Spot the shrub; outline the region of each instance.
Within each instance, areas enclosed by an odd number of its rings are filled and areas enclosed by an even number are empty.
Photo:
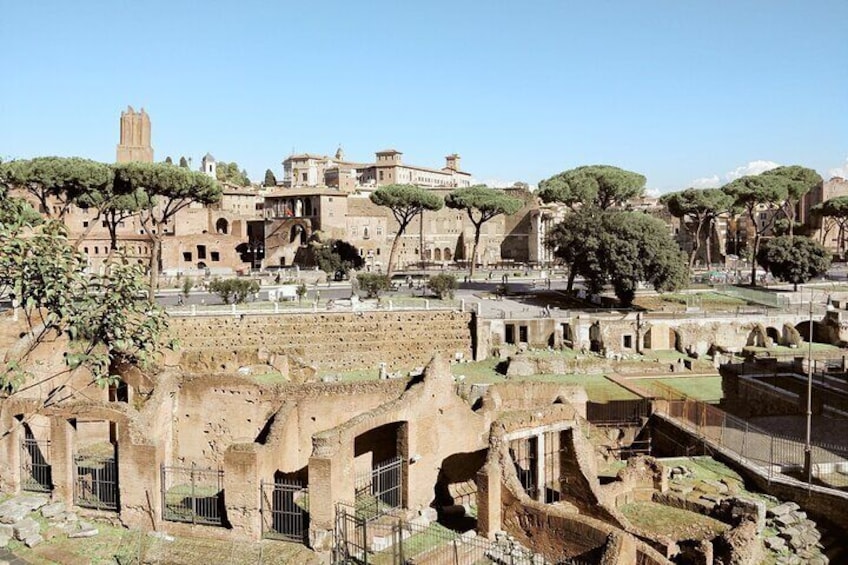
[[[390,286],[389,276],[375,273],[359,273],[356,277],[360,288],[366,291],[368,298],[377,298],[381,291],[387,290]]]
[[[252,279],[238,278],[232,278],[230,279],[215,279],[209,285],[209,290],[219,295],[225,304],[236,303],[236,304],[243,303],[249,294],[258,292],[260,288],[258,282]]]
[[[440,299],[444,299],[446,296],[451,299],[454,297],[454,293],[458,286],[457,278],[453,275],[449,274],[438,274],[433,276],[429,279],[428,286],[436,295]]]
[[[187,276],[183,281],[182,285],[181,292],[184,298],[188,298],[193,287],[193,282],[192,278]]]

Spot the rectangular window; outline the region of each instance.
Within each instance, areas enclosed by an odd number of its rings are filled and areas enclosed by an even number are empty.
[[[512,324],[507,324],[505,328],[505,342],[508,344],[515,344],[515,326]]]
[[[302,181],[305,182],[308,180],[308,173],[302,173]]]
[[[89,226],[89,222],[87,221],[83,221],[83,227],[86,228]]]
[[[192,262],[192,253],[190,252],[183,252],[183,260],[186,262]]]
[[[379,180],[384,180],[384,171],[380,170],[379,173]]]
[[[204,245],[198,245],[197,248],[197,256],[199,260],[203,260],[206,259],[206,246]]]
[[[524,325],[523,325],[519,327],[519,341],[521,342],[528,343],[528,326]]]
[[[211,258],[211,261],[216,262],[217,262],[221,259],[220,258],[219,252],[215,251],[212,251],[210,254]]]
[[[624,335],[623,338],[623,347],[627,349],[631,349],[633,346],[633,336],[631,335]]]

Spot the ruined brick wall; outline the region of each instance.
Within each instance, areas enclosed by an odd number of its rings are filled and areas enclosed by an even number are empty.
[[[391,311],[387,312],[335,313],[267,315],[175,317],[170,320],[169,338],[177,338],[181,344],[182,360],[192,366],[185,367],[194,372],[229,372],[241,365],[256,363],[253,358],[260,349],[285,354],[297,361],[325,371],[342,371],[377,368],[380,362],[386,362],[389,371],[425,365],[436,352],[450,359],[459,351],[467,358],[471,356],[471,314],[449,311]]]

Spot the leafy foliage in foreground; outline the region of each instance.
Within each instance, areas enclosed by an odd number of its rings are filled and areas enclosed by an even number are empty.
[[[17,305],[27,327],[19,344],[10,350],[0,364],[0,390],[12,392],[31,382],[32,376],[28,371],[30,357],[39,345],[59,337],[69,337],[69,351],[65,358],[69,370],[87,368],[98,385],[115,382],[114,369],[124,363],[146,364],[156,351],[166,324],[165,314],[158,306],[143,297],[146,291],[142,266],[117,256],[98,274],[88,274],[86,258],[69,242],[65,225],[55,220],[44,221],[24,200],[11,195],[7,190],[16,184],[8,168],[0,167],[0,301]]]

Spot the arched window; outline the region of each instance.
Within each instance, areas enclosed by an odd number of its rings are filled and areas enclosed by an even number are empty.
[[[434,251],[434,260],[437,261],[441,261],[442,259],[442,254],[440,249],[438,248],[437,247]]]
[[[290,237],[290,243],[294,243],[299,239],[299,245],[307,245],[307,240],[306,231],[302,225],[296,224],[291,228]]]
[[[219,234],[228,234],[228,230],[229,226],[228,221],[224,218],[219,218],[216,223],[216,232]]]
[[[363,239],[368,239],[370,238],[370,234],[369,229],[367,226],[363,228]]]
[[[452,257],[452,254],[450,249],[446,247],[443,252],[443,257],[445,261],[451,261]]]

